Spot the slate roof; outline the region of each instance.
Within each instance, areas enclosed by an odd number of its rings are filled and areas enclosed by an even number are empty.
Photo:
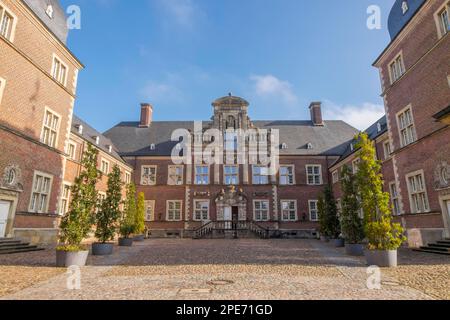
[[[122,163],[126,164],[120,155],[117,148],[114,146],[113,142],[84,121],[75,115],[73,115],[72,123],[71,132],[76,135],[100,149]],[[81,124],[83,128],[82,133],[80,136],[78,128]],[[94,137],[99,136],[99,144],[97,145]],[[112,153],[109,152],[109,145],[113,146],[112,147]]]
[[[396,0],[390,12],[388,20],[388,26],[390,35],[392,40],[394,40],[402,30],[409,22],[415,15],[421,7],[427,0]],[[406,1],[408,5],[408,10],[404,15],[402,7],[404,1]]]
[[[287,149],[280,150],[280,155],[341,155],[350,141],[358,131],[354,128],[342,121],[325,121],[325,126],[314,126],[311,121],[281,121],[271,120],[269,121],[252,121],[256,128],[265,129],[279,129],[280,135],[280,144],[287,143]],[[194,121],[176,121],[162,122],[154,121],[149,128],[139,128],[139,122],[122,122],[104,133],[105,136],[112,140],[122,156],[169,156],[177,143],[171,141],[172,132],[177,129],[181,128],[194,131]],[[202,124],[206,129],[211,125],[211,121],[207,121]],[[312,149],[307,148],[308,143],[312,143]],[[154,150],[150,149],[153,143],[155,147]]]
[[[366,130],[363,132],[366,132],[371,140],[374,140],[388,131],[387,124],[387,120],[386,116],[383,116],[383,117],[373,124]],[[345,148],[345,150],[341,157],[336,163],[340,162],[358,150],[352,149],[353,144],[353,148],[357,142],[357,140],[353,139],[352,140],[348,142]]]
[[[65,13],[63,9],[60,5],[59,0],[23,0],[25,3],[37,16],[47,27],[60,41],[66,45],[67,41],[68,31]],[[52,5],[53,9],[53,18],[50,18],[46,13],[48,5]]]

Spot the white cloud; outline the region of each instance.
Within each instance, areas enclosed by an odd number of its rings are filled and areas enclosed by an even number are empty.
[[[282,99],[285,103],[290,105],[294,104],[298,102],[298,98],[293,91],[293,86],[287,81],[283,81],[272,75],[254,75],[249,78],[254,82],[254,89],[256,94],[261,97],[266,98],[275,98]]]
[[[150,81],[141,89],[141,94],[143,98],[147,99],[152,102],[158,103],[159,102],[178,102],[182,100],[182,92],[178,88],[173,85],[166,83],[161,83]]]
[[[365,130],[373,124],[378,120],[385,114],[385,110],[383,105],[380,105],[366,102],[359,106],[353,105],[339,105],[332,102],[326,99],[323,104],[323,108],[324,118],[330,120],[342,120],[348,123],[356,128],[360,130]]]
[[[197,9],[194,4],[192,0],[161,0],[160,2],[163,8],[178,25],[185,27],[192,27],[197,14]]]

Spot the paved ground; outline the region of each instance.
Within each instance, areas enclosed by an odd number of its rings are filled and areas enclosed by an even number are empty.
[[[68,290],[66,270],[50,268],[54,261],[54,249],[27,255],[0,256],[0,273],[4,281],[0,280],[0,287],[9,288],[0,292],[4,299],[207,299],[402,299],[450,299],[450,258],[416,253],[409,250],[401,250],[400,257],[401,267],[395,270],[382,270],[382,285],[380,290],[367,289],[367,269],[362,258],[346,257],[341,250],[333,249],[331,245],[312,240],[148,240],[131,248],[116,248],[115,255],[108,257],[89,257],[89,266],[81,270],[81,290]],[[34,270],[34,275],[41,274],[36,280],[26,278],[20,282],[20,276]]]

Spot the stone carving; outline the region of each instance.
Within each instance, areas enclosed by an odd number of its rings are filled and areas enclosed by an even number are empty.
[[[434,185],[435,189],[439,190],[442,189],[450,188],[450,165],[445,161],[443,161],[437,165],[434,172]]]
[[[235,186],[229,186],[225,189],[222,189],[218,195],[215,200],[217,208],[217,221],[224,221],[224,207],[238,207],[239,211],[239,220],[244,222],[247,218],[247,198],[242,189],[237,190]]]
[[[22,173],[20,167],[17,165],[10,165],[6,167],[5,167],[2,178],[0,181],[0,186],[6,189],[14,190],[19,191],[23,191],[22,177]]]

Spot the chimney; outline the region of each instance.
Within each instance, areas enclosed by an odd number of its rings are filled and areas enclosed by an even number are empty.
[[[152,122],[153,108],[150,104],[146,103],[141,103],[141,112],[140,123],[139,127],[143,128],[147,128],[150,127],[151,122]]]
[[[324,124],[322,117],[322,113],[321,108],[322,103],[320,102],[312,102],[310,105],[311,121],[312,121],[314,126],[323,126]]]

